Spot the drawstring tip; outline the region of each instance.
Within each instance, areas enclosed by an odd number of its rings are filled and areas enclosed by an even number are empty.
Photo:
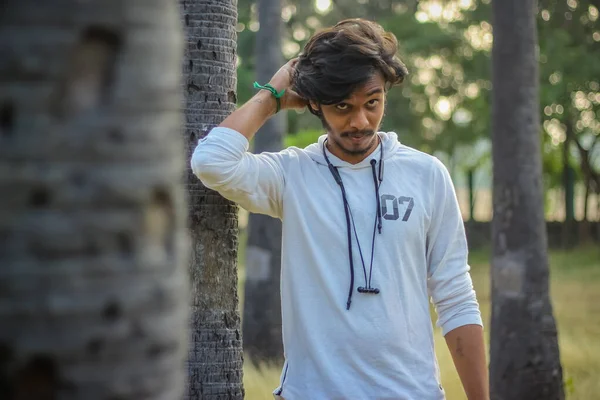
[[[380,235],[382,232],[382,225],[380,222],[378,225],[378,231]]]
[[[350,309],[351,301],[352,300],[348,300],[346,308],[346,310],[349,310]]]

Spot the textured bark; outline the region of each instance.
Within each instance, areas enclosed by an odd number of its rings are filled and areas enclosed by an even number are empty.
[[[0,15],[0,223],[0,399],[178,399],[183,394],[188,312],[186,203],[179,177],[183,174],[182,146],[178,132],[181,125],[180,66],[182,43],[177,5],[167,0],[51,0],[5,0]]]
[[[249,214],[248,239],[246,251],[246,273],[243,328],[244,338],[244,350],[253,362],[280,362],[283,358],[280,287],[281,251],[281,240],[282,228],[280,220],[265,215]],[[262,84],[267,83],[283,63],[281,48],[282,22],[281,15],[281,0],[259,0],[258,7],[260,29],[257,33],[256,44],[256,58],[257,80]],[[281,150],[286,126],[286,116],[284,111],[269,120],[256,135],[254,141],[254,153]]]
[[[494,216],[492,224],[493,242],[492,277],[491,363],[490,368],[491,398],[495,400],[564,399],[563,385],[556,326],[553,315],[548,286],[549,279],[546,232],[544,227],[543,194],[538,97],[538,76],[536,52],[535,2],[530,0],[493,0],[494,43],[493,48],[493,112]]]
[[[190,204],[190,226],[192,242],[192,256],[190,266],[192,293],[191,339],[188,363],[188,386],[186,399],[242,399],[244,394],[242,383],[243,356],[237,290],[237,257],[238,235],[237,206],[215,192],[205,188],[187,167],[187,186]],[[185,135],[188,161],[198,141],[235,109],[236,71],[235,67],[237,4],[236,0],[181,0],[180,4],[186,36],[183,66],[186,114]]]

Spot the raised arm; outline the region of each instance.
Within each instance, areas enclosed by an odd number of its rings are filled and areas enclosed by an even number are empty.
[[[217,191],[223,196],[239,204],[248,211],[265,214],[275,217],[282,217],[282,195],[285,184],[285,165],[290,153],[286,151],[256,155],[248,152],[249,141],[259,129],[276,110],[276,99],[268,90],[261,90],[250,101],[227,117],[221,124],[200,140],[191,158],[191,166],[194,173],[202,182],[207,187]],[[281,100],[281,109],[304,107],[305,103],[290,88],[295,60],[284,65],[271,79],[270,84],[278,91],[285,89],[285,93]]]
[[[254,135],[271,116],[275,114],[277,105],[276,100],[272,93],[266,90],[260,90],[257,94],[241,107],[228,116],[219,126],[229,128],[241,133],[250,141]],[[280,101],[281,110],[298,108],[299,109],[306,107],[307,104],[305,100],[301,98],[290,88],[293,76],[293,69],[298,59],[293,59],[280,68],[272,78],[269,83],[279,92],[285,90],[284,94]]]

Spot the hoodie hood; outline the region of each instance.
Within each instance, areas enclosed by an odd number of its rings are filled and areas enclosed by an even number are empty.
[[[400,145],[396,132],[378,132],[381,139],[381,143],[377,147],[373,153],[357,164],[352,164],[340,159],[334,155],[326,148],[325,150],[330,161],[335,167],[343,167],[352,169],[371,168],[370,161],[372,159],[379,160],[382,145],[384,150],[384,161],[393,155]],[[328,165],[323,155],[323,144],[328,135],[324,134],[319,137],[318,142],[307,146],[304,150],[310,157],[312,159],[319,164]]]

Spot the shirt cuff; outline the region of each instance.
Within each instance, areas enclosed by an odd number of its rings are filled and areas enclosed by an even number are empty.
[[[482,319],[480,313],[469,313],[467,314],[461,315],[454,318],[447,322],[441,327],[443,336],[444,336],[451,331],[459,327],[466,325],[471,325],[471,324],[483,326]]]

